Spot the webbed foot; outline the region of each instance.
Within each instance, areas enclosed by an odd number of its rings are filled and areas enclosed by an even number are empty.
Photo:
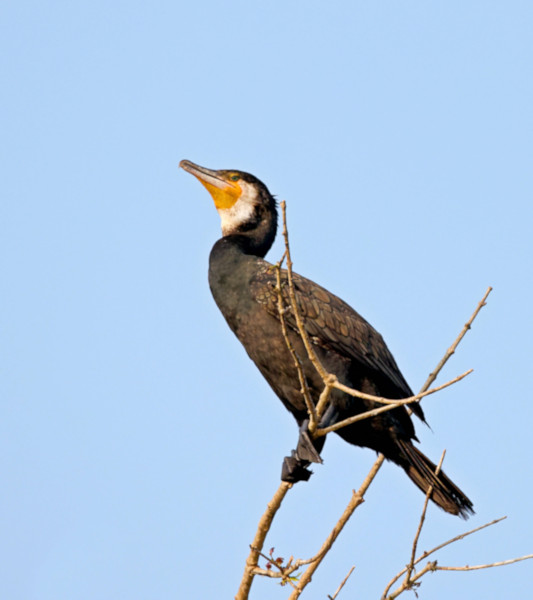
[[[321,449],[324,443],[322,439],[318,440],[313,440],[310,435],[308,427],[309,423],[309,420],[305,420],[300,427],[299,436],[297,447],[295,452],[298,459],[321,464],[323,463],[317,445]]]
[[[296,451],[293,451],[290,456],[285,457],[282,466],[281,480],[290,483],[295,483],[299,481],[308,481],[313,472],[307,468],[310,462],[299,460],[296,456]]]
[[[319,453],[324,444],[325,438],[312,439],[309,433],[308,427],[309,421],[306,420],[301,424],[298,442],[296,450],[292,451],[291,456],[285,457],[283,462],[281,479],[286,482],[293,483],[300,481],[308,481],[313,472],[308,468],[310,463],[323,463]]]

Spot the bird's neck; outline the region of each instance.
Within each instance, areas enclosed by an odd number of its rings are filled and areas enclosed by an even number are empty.
[[[222,281],[227,283],[231,279],[248,264],[254,264],[258,258],[260,259],[264,254],[257,251],[253,242],[248,236],[241,234],[232,234],[223,237],[216,242],[211,251],[209,259],[209,269],[210,283],[213,276]]]
[[[256,256],[262,258],[266,255],[273,243],[277,232],[277,213],[274,200],[270,197],[270,205],[258,204],[253,207],[252,213],[247,215],[246,219],[239,220],[233,215],[223,215],[222,226],[224,237],[215,244],[216,249],[219,245],[225,249],[232,247],[236,248],[243,254]],[[223,214],[227,211],[219,211]]]
[[[263,262],[261,258],[255,254],[250,252],[244,236],[238,235],[229,235],[218,240],[213,247],[209,259],[209,285],[215,301],[231,328],[236,332],[239,320],[245,315],[249,291],[249,283],[257,269],[257,262]]]
[[[216,242],[211,251],[209,262],[209,283],[214,299],[234,331],[238,320],[246,311],[250,283],[258,269],[258,263],[264,263],[263,258],[271,247],[275,238],[277,226],[277,216],[275,208],[258,206],[253,219],[237,225]]]

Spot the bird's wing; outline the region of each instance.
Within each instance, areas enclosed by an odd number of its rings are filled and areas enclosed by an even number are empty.
[[[296,274],[292,274],[300,313],[303,318],[305,328],[312,342],[317,345],[349,357],[368,371],[377,375],[381,378],[385,377],[395,389],[395,394],[398,398],[412,396],[411,389],[405,380],[382,337],[369,323],[347,304],[339,298],[315,283]],[[264,262],[264,267],[258,270],[251,284],[251,290],[255,300],[264,306],[269,313],[279,320],[276,268]],[[285,323],[295,331],[299,330],[290,304],[286,270],[281,270],[283,306],[287,308],[284,313]]]

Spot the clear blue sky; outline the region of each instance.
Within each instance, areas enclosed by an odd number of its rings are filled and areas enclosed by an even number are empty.
[[[177,166],[184,157],[209,167],[250,170],[287,202],[295,268],[344,298],[382,332],[412,388],[419,388],[490,284],[495,292],[440,381],[473,367],[473,376],[423,404],[433,431],[418,426],[423,451],[436,459],[447,448],[446,470],[474,501],[477,514],[468,525],[433,508],[420,545],[424,550],[466,529],[506,514],[509,520],[444,552],[442,564],[477,564],[533,552],[531,449],[532,230],[533,84],[532,2],[316,2],[44,2],[3,0],[0,9],[0,195],[0,336],[0,596],[8,600],[116,600],[233,598],[257,521],[278,483],[281,460],[296,443],[296,426],[231,334],[210,297],[206,275],[209,249],[220,234],[218,217],[206,190]],[[341,598],[375,598],[407,560],[423,497],[399,469],[387,465],[314,581],[310,599],[331,595],[352,564],[357,567]],[[373,461],[374,455],[331,438],[311,481],[293,488],[268,540],[282,556],[306,557],[314,553]],[[533,562],[468,574],[434,574],[422,585],[421,598],[516,598],[532,586]],[[256,581],[253,600],[286,599],[287,590],[269,581]],[[282,255],[279,240],[269,256],[275,261]]]

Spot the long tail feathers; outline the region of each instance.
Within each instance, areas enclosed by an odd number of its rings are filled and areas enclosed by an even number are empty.
[[[426,494],[430,486],[433,485],[433,490],[430,497],[432,501],[448,513],[460,516],[465,519],[474,512],[472,503],[466,495],[450,480],[442,470],[439,472],[438,476],[435,475],[436,465],[432,462],[410,442],[402,441],[398,441],[405,457],[405,461],[402,465],[410,479]]]

